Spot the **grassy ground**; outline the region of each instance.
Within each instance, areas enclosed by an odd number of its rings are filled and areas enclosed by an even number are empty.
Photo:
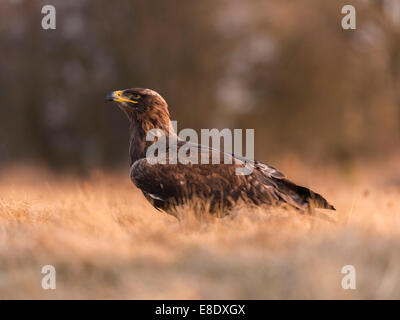
[[[191,212],[186,212],[187,218],[180,222],[172,217],[154,210],[129,180],[129,169],[122,173],[93,172],[89,178],[78,178],[72,175],[58,175],[36,168],[4,168],[0,173],[0,298],[121,298],[125,299],[146,298],[240,299],[299,298],[400,298],[400,189],[391,172],[400,172],[396,166],[387,164],[374,173],[364,166],[343,174],[336,170],[322,169],[316,173],[289,160],[278,166],[297,182],[312,186],[327,197],[337,208],[337,212],[329,214],[337,222],[280,210],[250,210],[239,207],[231,218],[196,220]],[[50,264],[56,268],[57,290],[43,290],[41,268]],[[345,265],[353,265],[356,269],[356,290],[343,290],[341,268]]]

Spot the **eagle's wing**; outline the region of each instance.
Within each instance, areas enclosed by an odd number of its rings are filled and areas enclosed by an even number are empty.
[[[280,196],[288,203],[293,205],[299,208],[306,209],[311,207],[327,209],[336,210],[324,197],[308,188],[298,185],[294,183],[288,179],[280,172],[273,167],[261,162],[255,161],[254,164],[255,168],[274,181],[277,188],[278,188]]]
[[[197,161],[185,163],[170,164],[168,152],[164,154],[166,163],[153,163],[152,159],[140,159],[131,166],[131,178],[134,183],[156,207],[163,208],[166,203],[180,204],[187,199],[191,199],[196,197],[208,199],[216,204],[221,203],[225,205],[232,203],[240,199],[257,205],[264,204],[274,205],[280,202],[284,202],[302,210],[309,206],[309,201],[315,198],[321,198],[327,203],[321,196],[306,188],[298,186],[286,179],[282,173],[271,167],[259,162],[248,162],[244,159],[200,145],[196,145],[197,155]],[[252,166],[252,173],[248,175],[236,175],[236,169]],[[206,155],[209,159],[209,164],[200,163],[200,157]],[[212,156],[220,158],[220,164],[212,164]],[[186,143],[179,142],[178,150]]]
[[[279,196],[286,202],[300,209],[310,208],[311,205],[316,208],[321,208],[325,209],[336,210],[324,197],[308,188],[296,184],[286,178],[284,174],[279,171],[275,168],[259,161],[252,161],[240,155],[232,154],[235,158],[247,163],[255,169],[261,172],[269,181],[273,181],[278,190]]]

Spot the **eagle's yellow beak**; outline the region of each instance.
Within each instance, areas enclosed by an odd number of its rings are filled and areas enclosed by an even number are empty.
[[[114,91],[108,94],[107,93],[106,100],[110,101],[121,102],[138,103],[137,101],[131,100],[124,97],[123,98],[122,90],[117,90],[119,91]]]

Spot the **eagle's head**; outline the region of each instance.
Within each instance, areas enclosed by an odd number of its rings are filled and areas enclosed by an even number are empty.
[[[136,124],[146,132],[151,129],[156,128],[163,130],[168,130],[170,121],[168,106],[166,102],[161,95],[151,89],[135,88],[113,91],[106,96],[106,100],[116,102],[126,115],[131,123]]]

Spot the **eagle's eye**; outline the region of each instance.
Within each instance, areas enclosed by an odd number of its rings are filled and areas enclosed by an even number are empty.
[[[136,100],[141,98],[141,95],[137,94],[133,94],[132,97],[132,98]]]

